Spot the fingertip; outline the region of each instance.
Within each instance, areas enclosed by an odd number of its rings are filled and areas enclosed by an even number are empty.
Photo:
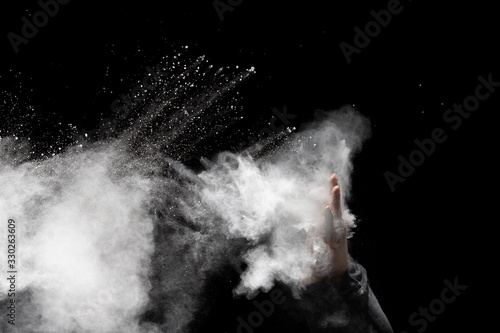
[[[329,180],[330,186],[330,190],[334,187],[338,185],[338,177],[336,173],[333,173]]]
[[[335,184],[338,180],[338,177],[336,173],[333,173],[330,178],[330,182],[332,183],[335,182]]]
[[[337,185],[333,187],[332,186],[330,195],[331,195],[333,201],[338,200],[340,197],[340,187]],[[334,206],[333,203],[332,206]]]

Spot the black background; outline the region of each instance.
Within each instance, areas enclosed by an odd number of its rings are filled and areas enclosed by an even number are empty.
[[[387,8],[388,1],[300,1],[243,1],[220,20],[211,1],[160,1],[122,2],[72,1],[60,7],[58,12],[16,55],[7,37],[8,32],[20,33],[22,16],[39,11],[37,1],[4,2],[1,10],[0,79],[4,104],[1,127],[3,135],[16,134],[22,122],[27,126],[18,135],[31,136],[38,144],[38,153],[71,143],[57,134],[61,126],[72,124],[80,129],[96,127],[99,117],[107,116],[111,102],[134,85],[133,79],[144,77],[146,66],[153,66],[161,61],[161,57],[187,44],[192,55],[206,55],[215,66],[239,65],[243,68],[255,67],[258,73],[242,85],[244,111],[249,117],[240,127],[257,131],[272,117],[271,109],[287,107],[290,113],[298,115],[290,124],[298,127],[318,109],[334,109],[353,103],[372,123],[372,136],[355,160],[351,208],[360,221],[351,245],[353,256],[367,268],[372,286],[395,331],[417,332],[407,320],[411,314],[441,295],[445,279],[469,286],[427,329],[427,333],[469,329],[480,332],[496,315],[492,313],[496,291],[494,247],[496,242],[493,212],[496,208],[495,168],[498,92],[493,94],[455,131],[442,120],[445,111],[474,93],[480,75],[500,81],[498,66],[498,15],[492,3],[462,2],[402,1],[403,10],[347,64],[339,45],[342,41],[353,44],[355,26],[362,28],[373,19],[369,12]],[[230,284],[213,282],[209,287],[220,288],[219,298],[214,300],[209,319],[198,320],[192,330],[236,332],[237,317],[256,311],[250,301],[242,299],[232,301]],[[429,138],[432,129],[442,127],[449,138],[392,192],[384,178],[384,171],[397,172],[399,154],[407,157],[416,147],[413,140]],[[299,331],[303,329],[283,310],[279,310],[254,332]],[[11,92],[19,96],[16,112],[4,105],[12,104]],[[224,148],[206,141],[208,154]],[[27,105],[35,105],[35,111],[26,110]],[[257,299],[269,299],[265,294]]]

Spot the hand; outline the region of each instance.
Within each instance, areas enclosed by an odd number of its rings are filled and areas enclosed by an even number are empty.
[[[315,226],[306,239],[306,248],[313,257],[313,262],[304,266],[304,277],[302,280],[302,285],[307,285],[328,277],[333,279],[338,278],[345,274],[350,264],[350,258],[347,245],[347,229],[342,217],[340,198],[340,189],[338,185],[338,178],[335,173],[329,178],[331,199],[330,205],[325,207],[324,212],[324,221]]]

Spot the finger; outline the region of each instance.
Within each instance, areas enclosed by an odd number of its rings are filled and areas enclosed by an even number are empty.
[[[337,185],[332,188],[331,198],[331,202],[330,206],[332,210],[333,215],[336,220],[342,218],[341,205],[340,187]]]
[[[337,184],[332,190],[332,200],[331,204],[334,222],[333,225],[334,229],[335,237],[334,236],[336,242],[340,242],[345,241],[346,235],[346,226],[344,221],[342,217],[341,204],[341,197],[340,188]]]
[[[333,188],[338,185],[338,177],[336,173],[333,173],[329,180],[330,188],[330,193],[332,193]]]
[[[334,227],[334,218],[331,209],[327,206],[324,211],[324,230],[326,239],[330,242],[334,242],[335,238]]]

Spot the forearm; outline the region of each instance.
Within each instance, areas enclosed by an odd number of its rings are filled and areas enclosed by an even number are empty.
[[[329,279],[324,279],[306,287],[303,297],[303,304],[305,308],[306,317],[310,328],[311,333],[322,332],[367,332],[392,333],[392,329],[376,298],[368,285],[368,281],[366,271],[362,266],[351,260],[351,264],[347,272],[340,278],[335,280]]]

